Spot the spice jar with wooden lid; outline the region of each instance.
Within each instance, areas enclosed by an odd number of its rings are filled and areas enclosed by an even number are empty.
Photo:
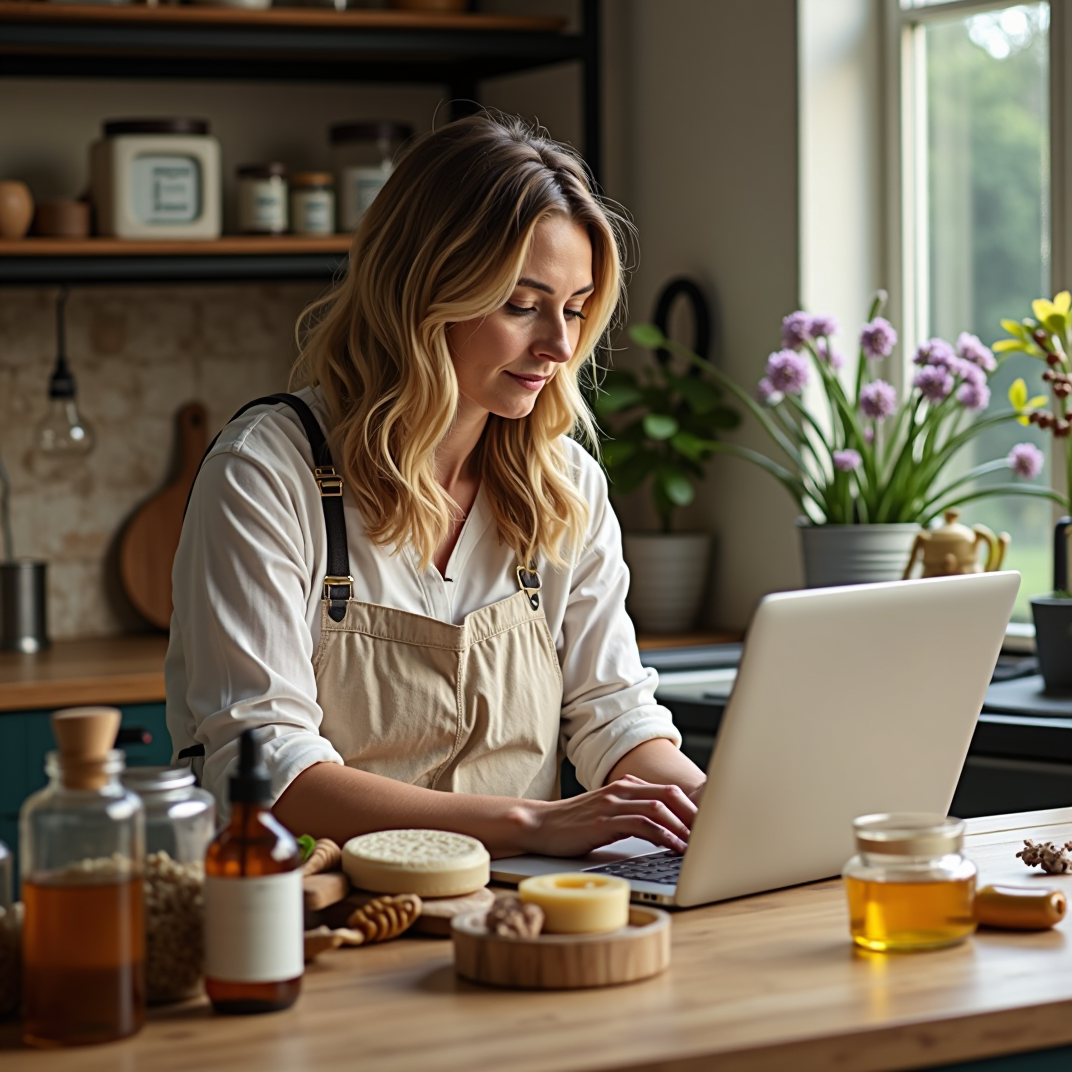
[[[123,786],[119,777],[125,766],[123,753],[112,748],[121,718],[118,709],[97,707],[57,711],[51,719],[58,750],[47,755],[46,767],[51,783],[24,803],[20,814],[21,874],[25,914],[23,926],[23,1038],[28,1044],[46,1047],[105,1042],[134,1034],[145,1020],[143,903],[144,811],[140,797]]]
[[[849,906],[852,941],[867,950],[885,952],[917,950],[951,945],[966,939],[975,929],[976,866],[961,854],[965,825],[962,820],[928,813],[891,813],[862,816],[854,821],[858,854],[849,861],[843,872]]]

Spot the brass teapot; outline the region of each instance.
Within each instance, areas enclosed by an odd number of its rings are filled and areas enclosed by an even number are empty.
[[[931,577],[995,571],[1000,568],[1010,541],[1008,532],[997,536],[986,526],[978,524],[970,528],[958,522],[959,511],[951,509],[944,512],[944,524],[939,528],[922,531],[916,538],[903,579],[908,578],[918,558],[922,556],[922,577]],[[985,564],[980,563],[978,552],[981,544],[986,547]]]

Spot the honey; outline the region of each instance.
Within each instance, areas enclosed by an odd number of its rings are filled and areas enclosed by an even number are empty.
[[[973,876],[965,879],[918,882],[900,882],[868,881],[850,877],[845,879],[850,915],[850,931],[854,942],[865,949],[882,952],[932,948],[954,944],[964,939],[975,930],[974,911],[975,880]]]
[[[924,813],[863,815],[854,822],[858,854],[846,864],[843,874],[848,901],[851,938],[856,945],[873,952],[898,952],[938,948],[962,942],[975,931],[976,866],[961,854],[965,824],[961,820]]]
[[[23,1039],[31,1045],[57,1046],[95,1043],[126,1037],[138,1031],[144,1020],[144,942],[142,879],[127,877],[118,881],[65,883],[24,881],[22,888],[25,907],[23,939],[24,989]]]

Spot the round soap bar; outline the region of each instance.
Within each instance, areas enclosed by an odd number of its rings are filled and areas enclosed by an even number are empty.
[[[545,916],[543,931],[547,933],[568,934],[603,933],[620,929],[628,925],[630,894],[630,887],[628,881],[615,876],[577,872],[568,872],[536,876],[523,880],[518,886],[520,901],[539,905]]]
[[[342,851],[342,867],[354,886],[370,891],[395,894],[412,893],[422,897],[449,897],[469,894],[487,885],[490,879],[490,855],[481,842],[471,837],[449,832],[424,829],[382,831],[359,836],[346,841]]]

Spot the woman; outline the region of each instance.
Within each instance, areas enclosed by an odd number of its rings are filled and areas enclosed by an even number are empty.
[[[512,121],[477,115],[417,139],[356,231],[347,278],[306,313],[299,370],[307,385],[298,394],[317,418],[284,405],[256,406],[226,426],[195,483],[174,568],[175,608],[167,663],[168,721],[176,750],[203,745],[202,781],[223,802],[241,730],[258,726],[275,793],[274,812],[291,830],[340,840],[377,828],[434,827],[471,834],[499,856],[529,851],[572,856],[632,834],[683,852],[704,775],[682,754],[668,711],[654,703],[655,673],[641,666],[624,604],[628,577],[602,471],[568,433],[594,431],[576,378],[607,329],[620,297],[621,269],[614,219],[590,192],[583,166],[569,151]],[[589,792],[558,800],[560,741]]]

